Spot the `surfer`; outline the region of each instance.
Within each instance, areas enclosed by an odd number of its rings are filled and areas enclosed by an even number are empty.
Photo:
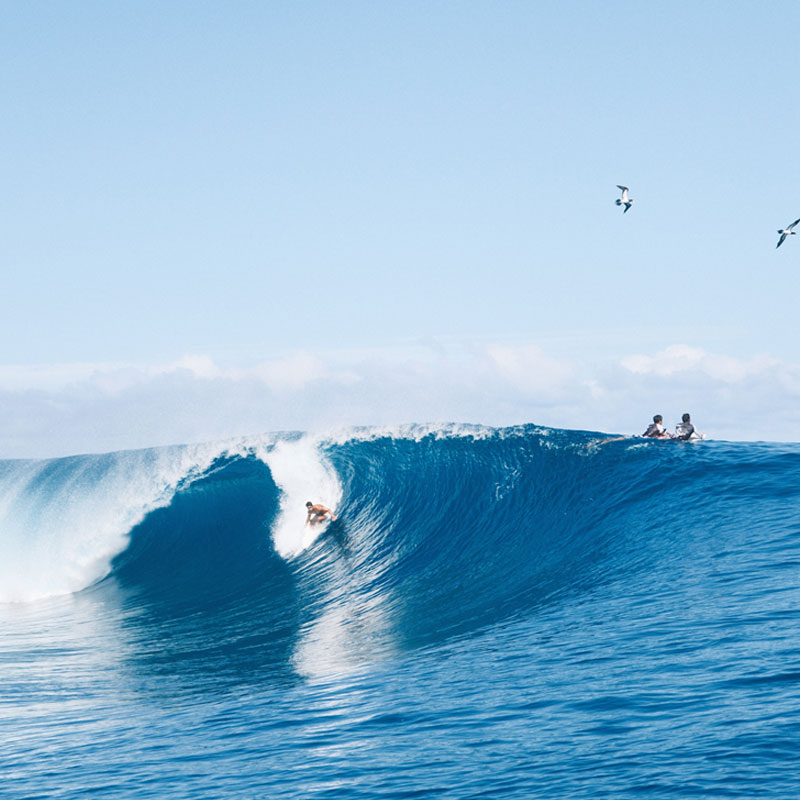
[[[691,422],[689,413],[684,413],[682,416],[682,422],[676,425],[676,430],[674,438],[685,441],[690,439],[696,432],[694,427]]]
[[[663,419],[662,415],[658,414],[653,417],[653,423],[650,424],[647,429],[641,436],[652,438],[672,438],[672,435],[666,431],[662,423]]]
[[[332,510],[321,504],[313,504],[310,500],[305,504],[308,511],[306,522],[306,525],[311,524],[312,526],[322,522],[328,517],[334,522],[337,518]]]

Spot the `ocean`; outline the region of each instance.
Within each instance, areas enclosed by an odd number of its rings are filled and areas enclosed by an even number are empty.
[[[225,798],[800,798],[800,444],[610,440],[601,433],[522,426],[502,429],[445,425],[350,429],[328,434],[275,433],[223,442],[0,464],[0,798]],[[305,527],[306,500],[334,507],[339,517],[326,526]]]

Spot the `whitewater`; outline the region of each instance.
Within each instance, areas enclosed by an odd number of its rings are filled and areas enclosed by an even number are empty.
[[[654,441],[527,425],[501,429],[456,424],[261,434],[229,441],[43,460],[0,460],[0,798],[625,798],[796,798],[800,791],[800,444]],[[304,525],[308,499],[335,508],[338,521],[314,528]]]

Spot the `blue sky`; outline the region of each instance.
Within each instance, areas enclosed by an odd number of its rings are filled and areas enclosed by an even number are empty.
[[[791,94],[800,63],[798,3],[366,2],[2,2],[0,98],[3,104],[0,233],[5,289],[0,325],[0,408],[17,423],[0,444],[9,453],[136,446],[285,425],[422,421],[405,415],[501,424],[523,421],[634,432],[656,411],[675,418],[687,407],[710,415],[726,437],[797,439],[799,236],[776,251],[777,229],[800,217],[800,166],[795,155],[800,115]],[[337,414],[310,385],[322,372],[349,376],[352,393]],[[605,411],[599,397],[633,376],[638,382],[628,395],[644,405]],[[387,375],[403,375],[407,393],[453,399],[406,405],[386,390]],[[130,418],[143,393],[154,417],[169,409],[173,427]],[[629,185],[636,204],[624,217],[614,204],[617,182]],[[290,401],[263,372],[295,374]],[[205,407],[215,392],[229,395],[229,404],[206,415],[179,405]],[[739,436],[740,421],[770,414],[760,429]],[[466,372],[496,388],[478,401]],[[305,415],[276,413],[286,402],[309,409]],[[69,440],[52,439],[67,424],[74,432]],[[527,369],[552,382],[532,385]],[[262,395],[241,388],[261,379]]]

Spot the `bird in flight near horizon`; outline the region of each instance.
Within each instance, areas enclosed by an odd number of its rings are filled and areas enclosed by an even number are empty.
[[[628,187],[620,185],[616,187],[622,190],[622,196],[615,201],[617,206],[624,205],[625,207],[623,213],[627,213],[633,203],[633,199],[629,197],[628,193],[629,191]]]
[[[776,246],[776,250],[782,244],[788,235],[795,235],[796,233],[793,229],[800,221],[800,217],[783,229],[779,229],[777,232],[781,235]]]

